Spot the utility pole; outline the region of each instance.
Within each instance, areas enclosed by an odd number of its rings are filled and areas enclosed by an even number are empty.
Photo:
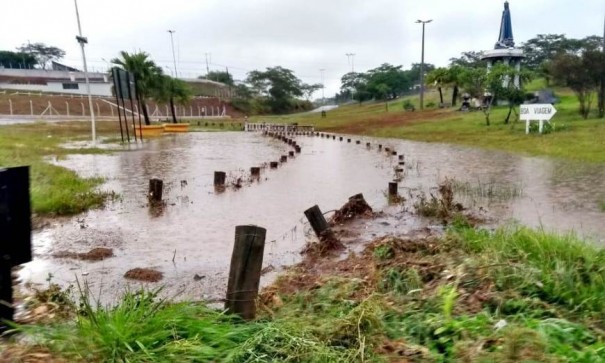
[[[325,69],[321,68],[323,69],[320,69],[321,76],[322,94],[322,105],[325,105],[325,96],[324,89],[325,91],[324,79],[324,75]]]
[[[79,34],[76,38],[81,47],[85,80],[91,118],[92,134],[92,140],[93,146],[96,142],[96,136],[95,117],[90,88],[85,51],[84,45],[88,43],[87,38],[82,36],[82,33],[80,20],[77,2],[77,0],[74,0],[75,7]]]
[[[175,79],[176,78],[178,77],[176,61],[174,44],[173,35],[176,31],[174,30],[168,30],[169,34],[170,33],[171,44],[173,59]]]
[[[207,75],[208,75],[210,71],[209,70],[209,63],[211,63],[211,53],[205,53],[205,59],[206,63]]]
[[[428,23],[432,22],[432,19],[424,21],[422,20],[417,20],[416,23],[421,23],[422,25],[422,46],[421,57],[420,78],[420,109],[423,110],[424,108],[424,64],[425,42],[425,25]]]

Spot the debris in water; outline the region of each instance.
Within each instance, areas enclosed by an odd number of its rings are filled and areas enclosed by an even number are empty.
[[[58,258],[67,258],[83,260],[88,261],[100,261],[114,256],[112,249],[108,248],[95,248],[85,253],[77,253],[73,252],[65,251],[58,252],[53,255],[53,257]]]
[[[373,215],[373,211],[372,209],[365,200],[362,194],[358,194],[348,199],[350,200],[342,207],[336,211],[330,222],[332,225],[337,224],[343,223],[351,220],[359,216],[372,217]]]
[[[156,282],[160,281],[163,277],[163,273],[152,269],[144,268],[135,268],[126,272],[124,276],[125,278],[137,280],[147,282]]]

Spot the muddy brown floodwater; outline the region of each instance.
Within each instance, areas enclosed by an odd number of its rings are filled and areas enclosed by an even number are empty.
[[[34,233],[34,260],[20,271],[21,281],[44,284],[51,273],[52,281],[64,286],[86,280],[95,295],[110,303],[126,289],[141,286],[165,286],[162,294],[179,299],[219,299],[224,296],[236,224],[254,224],[267,228],[264,268],[269,272],[263,279],[264,285],[284,266],[300,261],[300,251],[310,236],[310,227],[304,222],[303,211],[317,203],[324,212],[340,208],[353,194],[362,193],[374,210],[386,210],[385,217],[359,222],[360,239],[393,232],[405,233],[429,224],[403,211],[400,206],[387,208],[387,186],[400,162],[399,158],[377,150],[378,143],[405,155],[404,176],[398,189],[405,197],[423,191],[428,193],[445,177],[454,179],[457,186],[457,199],[465,205],[484,210],[497,224],[517,221],[522,224],[562,232],[573,230],[599,245],[605,243],[605,214],[599,208],[599,200],[605,200],[605,171],[602,165],[578,163],[541,158],[532,158],[455,146],[353,136],[345,137],[344,142],[320,137],[296,136],[303,152],[274,170],[262,168],[260,181],[244,183],[241,189],[228,188],[222,193],[216,193],[212,184],[214,171],[226,171],[228,182],[242,176],[247,179],[250,167],[276,161],[291,150],[287,144],[255,133],[189,133],[161,137],[133,150],[106,155],[74,155],[54,163],[76,170],[82,176],[102,176],[108,179],[102,188],[119,192],[123,198],[100,210],[94,210],[69,219],[55,221],[48,227]],[[146,196],[148,180],[153,177],[164,179],[166,207],[159,209],[148,207]],[[146,268],[161,272],[162,280],[156,283],[143,283],[123,278],[126,272],[137,268]],[[110,248],[114,255],[96,262],[74,258],[61,258],[60,252],[85,253],[95,248]]]

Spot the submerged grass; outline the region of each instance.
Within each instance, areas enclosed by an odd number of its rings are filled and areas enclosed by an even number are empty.
[[[91,208],[102,206],[107,199],[116,196],[112,193],[102,192],[95,189],[103,181],[99,178],[81,178],[74,172],[68,169],[50,164],[44,158],[48,156],[62,157],[71,153],[103,153],[108,151],[94,148],[82,149],[70,149],[62,148],[60,144],[73,140],[78,140],[90,132],[88,123],[76,122],[67,123],[41,123],[0,126],[0,167],[8,167],[30,165],[32,212],[42,215],[67,215],[76,214]],[[101,121],[98,125],[98,131],[100,135],[111,135],[115,124]]]
[[[521,184],[505,183],[499,182],[495,180],[483,181],[478,179],[474,182],[464,182],[457,180],[452,180],[452,186],[455,193],[468,197],[485,199],[489,201],[506,201],[521,197],[523,194],[523,188]]]
[[[605,253],[571,235],[557,235],[525,228],[512,228],[490,231],[471,228],[459,217],[444,238],[404,239],[389,237],[376,240],[361,254],[352,254],[341,262],[328,261],[309,269],[298,267],[291,273],[284,275],[262,295],[259,319],[246,323],[200,304],[159,302],[155,293],[128,293],[117,307],[107,308],[86,304],[79,308],[76,320],[45,325],[19,327],[38,346],[70,361],[147,362],[179,361],[246,362],[504,362],[530,361],[551,362],[605,362],[605,267]]]

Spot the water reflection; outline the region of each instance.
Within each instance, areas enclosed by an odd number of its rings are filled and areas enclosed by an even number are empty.
[[[268,228],[265,265],[277,267],[297,262],[308,228],[303,222],[303,210],[317,203],[323,211],[338,209],[351,195],[362,193],[376,210],[387,206],[385,191],[399,164],[399,158],[378,150],[379,143],[405,155],[405,171],[399,190],[428,191],[446,177],[470,185],[491,183],[520,186],[521,196],[496,201],[466,196],[467,202],[487,208],[499,222],[517,220],[523,224],[559,231],[574,230],[602,244],[605,236],[604,213],[598,209],[597,200],[605,196],[603,166],[520,156],[454,146],[362,137],[352,137],[361,144],[331,139],[301,136],[296,139],[303,151],[273,171],[266,166],[291,150],[285,143],[255,134],[233,133],[190,133],[168,136],[148,142],[142,149],[111,155],[73,155],[59,162],[85,176],[103,176],[108,179],[103,188],[121,193],[123,199],[102,210],[92,211],[78,217],[85,220],[87,227],[83,229],[76,218],[34,235],[36,259],[23,270],[22,277],[43,283],[49,271],[53,273],[55,282],[71,284],[77,276],[86,276],[93,287],[110,296],[122,290],[128,282],[122,277],[127,270],[137,267],[150,267],[163,271],[167,294],[181,293],[183,298],[221,297],[225,287],[235,225],[255,224]],[[116,257],[96,263],[54,259],[48,255],[63,250],[82,252],[95,247],[113,247]],[[149,208],[146,197],[149,178],[163,178],[165,207],[159,209]],[[231,181],[241,177],[245,181],[239,191],[229,187],[221,194],[213,187],[213,173],[218,170],[227,172]],[[248,181],[249,167],[262,165],[261,176],[256,180]],[[414,219],[405,219],[397,228],[413,228]]]

